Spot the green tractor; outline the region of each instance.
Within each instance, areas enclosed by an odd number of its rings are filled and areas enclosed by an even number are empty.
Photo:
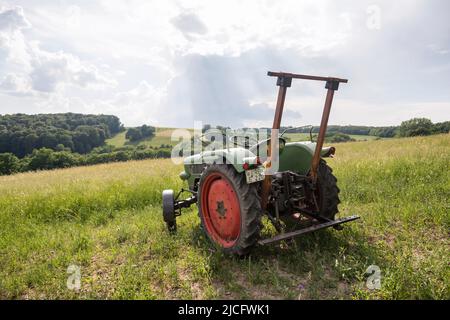
[[[338,88],[340,83],[347,83],[346,79],[313,76],[279,72],[268,72],[269,76],[277,77],[277,85],[279,89],[273,124],[270,137],[254,143],[237,144],[235,139],[231,146],[221,149],[204,151],[184,158],[184,170],[180,175],[181,179],[187,181],[188,189],[182,189],[176,196],[173,190],[164,190],[162,194],[163,210],[163,217],[170,232],[176,231],[176,217],[181,214],[181,209],[197,204],[202,227],[208,238],[226,253],[240,255],[248,254],[255,245],[263,245],[292,238],[310,232],[329,227],[341,230],[342,224],[360,218],[355,216],[337,219],[339,199],[339,190],[335,176],[323,158],[334,156],[335,147],[323,147],[324,140],[334,93]],[[291,87],[292,79],[300,79],[322,81],[326,81],[327,94],[318,135],[316,142],[287,142],[279,132],[287,88]],[[264,214],[276,229],[277,235],[261,240],[262,220]],[[190,192],[190,197],[183,199],[179,199],[182,192]]]

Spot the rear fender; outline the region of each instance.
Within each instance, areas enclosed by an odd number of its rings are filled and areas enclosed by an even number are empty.
[[[293,171],[302,174],[306,175],[310,169],[312,161],[316,146],[316,143],[308,142],[293,142],[291,143],[287,143],[283,151],[280,155],[279,171]],[[321,157],[329,157],[335,154],[335,147],[326,147],[321,150]]]

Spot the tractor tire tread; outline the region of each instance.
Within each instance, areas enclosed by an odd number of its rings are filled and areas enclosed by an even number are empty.
[[[213,171],[218,171],[224,175],[232,183],[239,198],[239,202],[241,207],[241,226],[240,234],[236,244],[229,248],[223,248],[223,251],[228,254],[233,254],[241,256],[247,255],[256,244],[259,239],[260,232],[262,228],[261,218],[262,214],[260,197],[257,191],[256,185],[252,184],[247,184],[246,179],[244,174],[236,172],[233,166],[222,164],[214,164],[207,167],[202,174],[199,184],[199,190],[201,190],[203,178]],[[201,219],[202,227],[209,239],[213,242],[215,242],[206,231],[206,227],[201,212],[201,192],[199,192],[198,202],[199,214]]]
[[[334,220],[335,216],[339,211],[338,209],[338,205],[340,202],[339,196],[340,190],[337,185],[337,178],[333,174],[332,168],[328,166],[326,162],[322,159],[320,162],[318,170],[318,176],[320,187],[322,188],[321,193],[324,197],[323,200],[324,202],[322,206],[321,205],[320,215],[330,219]]]

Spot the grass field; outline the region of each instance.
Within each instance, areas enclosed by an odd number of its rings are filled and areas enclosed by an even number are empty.
[[[131,142],[126,139],[126,131],[117,134],[113,137],[106,140],[106,144],[112,145],[116,147],[122,147],[128,145],[145,145],[147,146],[158,147],[163,144],[172,146],[176,145],[179,141],[171,141],[171,135],[174,129],[175,128],[156,128],[156,132],[154,136],[150,138],[143,139],[139,141],[135,142]],[[290,140],[288,141],[309,141],[309,133],[286,133],[284,136]],[[361,135],[349,135],[354,139],[358,141],[367,141],[374,140],[377,138],[375,136]],[[191,135],[193,133],[193,129],[186,129],[191,131]]]
[[[292,141],[309,141],[310,137],[309,133],[290,133],[286,132],[284,136]],[[364,135],[349,135],[349,136],[357,141],[369,141],[374,140],[378,137],[374,136]]]
[[[0,299],[25,298],[67,298],[71,299],[92,298],[155,299],[188,298],[217,298],[364,299],[368,298],[385,299],[450,299],[449,239],[450,214],[450,135],[337,144],[336,158],[328,160],[336,175],[341,189],[341,215],[360,214],[362,219],[347,225],[343,231],[324,230],[298,238],[295,243],[258,248],[249,257],[242,259],[224,256],[209,245],[199,227],[199,220],[194,209],[178,218],[178,235],[172,236],[167,233],[161,217],[160,190],[168,188],[178,189],[181,185],[177,175],[181,168],[168,159],[109,164],[0,177]],[[368,290],[365,285],[367,267],[374,264],[381,268],[381,290]],[[81,290],[67,290],[67,269],[73,263],[81,268]]]
[[[153,137],[140,140],[141,141],[133,142],[128,141],[125,137],[126,135],[126,131],[117,134],[113,137],[106,140],[106,143],[112,145],[116,147],[122,147],[128,145],[144,145],[154,147],[158,147],[162,145],[162,144],[174,146],[179,142],[177,141],[171,141],[171,136],[174,129],[172,128],[167,128],[157,127],[155,134]],[[192,132],[194,131],[190,129],[185,129]]]

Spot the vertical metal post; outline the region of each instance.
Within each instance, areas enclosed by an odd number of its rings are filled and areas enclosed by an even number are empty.
[[[280,76],[277,80],[277,84],[279,87],[278,95],[275,113],[272,129],[271,136],[271,141],[270,146],[268,146],[267,154],[268,158],[267,166],[270,167],[272,162],[271,159],[272,152],[278,145],[278,133],[280,128],[281,122],[284,106],[286,96],[287,88],[291,86],[292,81],[292,77],[284,77]],[[263,184],[261,196],[261,205],[263,210],[266,209],[269,193],[271,186],[271,175],[266,175]]]
[[[272,129],[279,129],[280,127],[283,112],[285,99],[286,97],[287,87],[281,86],[280,85],[279,89],[276,107],[274,119]],[[273,136],[273,134],[271,138],[275,138]]]
[[[328,80],[326,84],[325,88],[328,89],[324,107],[316,145],[315,151],[313,157],[311,167],[311,176],[315,182],[317,178],[317,172],[320,161],[321,156],[321,152],[323,145],[327,128],[330,112],[334,94],[334,91],[338,90],[339,83],[338,81]]]

